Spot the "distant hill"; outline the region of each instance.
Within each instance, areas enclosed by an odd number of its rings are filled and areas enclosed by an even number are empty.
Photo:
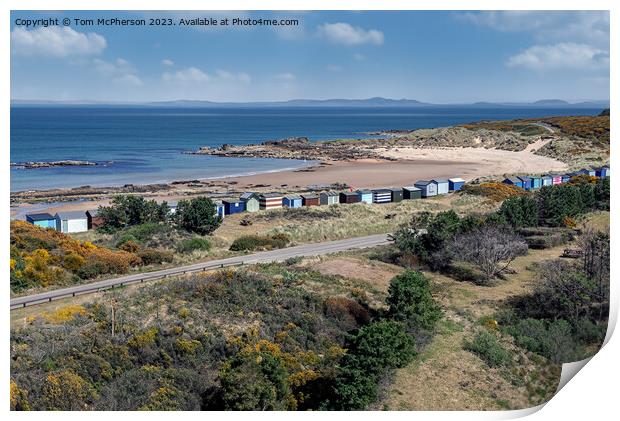
[[[206,108],[224,107],[257,108],[282,107],[366,107],[370,108],[381,107],[475,107],[483,108],[511,107],[596,108],[609,108],[609,101],[588,101],[573,103],[558,99],[545,99],[532,102],[486,102],[443,104],[427,103],[411,99],[394,99],[378,97],[363,99],[296,99],[284,101],[231,102],[218,102],[206,100],[179,100],[144,102],[109,102],[89,100],[67,100],[63,101],[47,100],[24,100],[16,99],[11,101],[11,106],[89,106],[93,107],[102,106],[132,106]]]

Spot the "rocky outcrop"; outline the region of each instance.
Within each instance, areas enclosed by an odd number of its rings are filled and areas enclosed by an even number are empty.
[[[63,160],[59,161],[33,161],[14,163],[9,163],[12,168],[36,169],[38,168],[61,167],[86,166],[94,166],[101,165],[97,163],[89,161],[69,160]]]

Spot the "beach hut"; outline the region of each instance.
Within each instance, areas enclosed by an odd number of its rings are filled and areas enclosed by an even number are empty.
[[[569,182],[571,178],[579,174],[572,172],[574,173],[569,173],[561,175],[561,183],[565,183]]]
[[[391,201],[394,202],[399,202],[403,200],[403,189],[401,188],[392,188],[388,189],[391,191]]]
[[[340,195],[340,203],[347,204],[356,203],[360,201],[359,195],[355,192],[341,192]]]
[[[168,207],[170,215],[171,214],[175,214],[177,210],[178,206],[178,201],[167,201],[166,203]]]
[[[533,189],[537,189],[542,187],[543,183],[542,177],[536,176],[531,176],[531,180],[532,184],[531,184]]]
[[[591,176],[596,176],[596,171],[593,169],[587,169],[585,168],[578,171],[577,170],[577,174],[585,174]]]
[[[403,188],[403,198],[406,200],[416,199],[420,199],[422,196],[422,191],[420,188],[413,186],[408,186]]]
[[[457,177],[458,178],[452,178],[448,179],[449,183],[449,191],[457,191],[461,190],[465,182],[465,180]]]
[[[562,183],[563,181],[563,175],[559,174],[549,174],[550,175],[548,176],[552,178],[552,185],[557,185]]]
[[[604,178],[608,176],[609,167],[601,167],[596,169],[595,168],[596,174],[596,176],[600,178]]]
[[[100,226],[104,223],[104,219],[98,214],[98,210],[88,210],[86,211],[87,221],[87,226],[89,230],[91,229],[95,229]]]
[[[88,219],[84,211],[69,211],[67,212],[59,212],[55,214],[56,226],[57,230],[63,233],[73,233],[84,232],[88,230]]]
[[[387,189],[374,189],[376,190],[372,190],[372,199],[373,203],[389,203],[393,200],[391,198],[392,194],[391,190]]]
[[[220,202],[216,203],[216,215],[220,217],[222,219],[224,219],[225,215],[225,205],[222,203],[218,203]]]
[[[433,181],[437,183],[437,194],[440,195],[449,193],[449,180],[447,179],[434,179],[430,181]]]
[[[327,191],[325,192],[321,192],[319,196],[320,198],[320,205],[327,205],[338,204],[339,202],[339,195],[337,192],[331,191]]]
[[[438,195],[437,194],[437,185],[436,181],[430,180],[431,181],[424,180],[420,180],[416,182],[415,181],[414,186],[420,188],[421,192],[421,197],[424,198]]]
[[[244,212],[245,210],[245,202],[241,200],[223,200],[222,203],[224,207],[224,209],[225,215],[229,215]]]
[[[54,216],[48,213],[37,213],[33,214],[26,214],[26,221],[36,226],[43,228],[51,228],[56,229],[56,221]]]
[[[523,188],[523,181],[517,177],[508,177],[510,178],[505,178],[503,181],[504,184],[508,184]]]
[[[259,206],[260,210],[268,210],[282,208],[283,195],[279,193],[266,193],[259,195]]]
[[[302,194],[301,196],[302,198],[302,202],[303,206],[319,206],[320,204],[320,199],[318,195],[311,193],[307,194]]]
[[[285,196],[283,199],[283,206],[285,207],[292,208],[296,208],[301,207],[303,203],[302,198],[301,196],[294,196],[288,195],[290,196]]]
[[[531,190],[532,188],[532,178],[527,176],[518,176],[517,178],[521,180],[522,182],[522,187],[526,190]]]
[[[367,203],[369,204],[373,202],[373,195],[371,190],[363,189],[357,190],[357,192],[359,198],[359,202]]]
[[[545,186],[549,186],[553,185],[553,176],[549,175],[544,175],[542,178],[542,185]],[[561,179],[560,180],[561,182]]]
[[[240,196],[240,200],[244,203],[246,212],[256,212],[260,209],[258,197],[256,193],[250,192],[246,192]]]

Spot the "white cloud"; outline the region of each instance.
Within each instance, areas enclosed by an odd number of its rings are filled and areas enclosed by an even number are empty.
[[[366,30],[362,28],[353,26],[347,23],[338,22],[340,23],[327,23],[323,24],[318,27],[318,34],[323,37],[334,43],[351,46],[355,45],[368,44],[380,45],[384,43],[384,35],[381,31],[374,29]]]
[[[29,31],[23,28],[15,28],[11,33],[11,52],[18,55],[27,56],[43,56],[62,57],[84,55],[96,55],[102,52],[106,48],[107,44],[106,39],[102,36],[96,33],[84,33],[78,32],[68,27],[55,27],[43,27]]]
[[[467,12],[457,15],[466,21],[482,26],[486,26],[501,32],[532,32],[535,38],[541,42],[587,42],[608,50],[609,40],[609,27],[610,20],[608,11],[482,11],[480,12]]]
[[[559,43],[550,45],[535,45],[509,58],[506,64],[510,67],[523,67],[536,70],[557,69],[571,68],[584,69],[595,69],[609,67],[609,55],[607,51],[590,46],[591,45],[576,43]]]
[[[168,59],[164,59],[161,61],[162,65],[170,67],[174,66],[174,62],[172,60]]]
[[[210,74],[196,67],[188,67],[190,68],[181,69],[175,72],[165,72],[162,77],[164,81],[169,82],[192,85],[190,84],[210,83],[214,84],[219,83],[238,83],[248,84],[252,81],[250,75],[244,72],[233,72],[221,69],[217,69],[214,74]]]
[[[355,53],[354,55],[353,53],[353,59],[357,61],[362,61],[366,59],[366,56],[363,54],[359,53]]]
[[[201,70],[195,67],[190,67],[188,68],[179,70],[175,72],[171,73],[167,72],[163,74],[163,80],[169,82],[188,83],[203,83],[211,81],[211,77]]]
[[[96,71],[102,76],[110,79],[115,83],[131,86],[142,86],[143,82],[137,75],[137,71],[133,65],[128,61],[122,58],[118,58],[114,61],[107,61],[97,58],[92,60],[93,65]]]
[[[287,82],[291,82],[296,80],[296,76],[294,74],[286,72],[287,73],[283,73],[277,74],[273,78],[279,81]]]

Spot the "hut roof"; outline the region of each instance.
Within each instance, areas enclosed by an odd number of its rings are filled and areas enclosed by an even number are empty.
[[[357,196],[358,193],[356,192],[344,191],[346,192],[341,192],[341,194],[348,196]]]
[[[512,182],[513,183],[522,183],[522,180],[520,178],[516,177],[510,177],[505,179],[508,180]]]
[[[248,200],[252,198],[256,198],[257,197],[256,193],[252,192],[245,192],[247,193],[243,193],[240,197],[241,200]]]
[[[421,189],[415,186],[407,186],[402,188],[410,191],[420,191]]]
[[[439,184],[440,183],[447,183],[450,181],[447,179],[443,178],[440,178],[436,179],[430,180],[433,181]]]
[[[413,183],[417,186],[419,185],[423,186],[426,186],[433,183],[437,184],[437,181],[435,180],[420,180]]]
[[[371,194],[372,192],[371,190],[367,189],[358,189],[357,192],[359,194]]]
[[[269,193],[264,193],[259,196],[259,197],[266,198],[281,198],[283,195],[280,193],[271,192]]]
[[[98,210],[96,209],[92,210],[87,210],[86,213],[89,216],[94,217],[98,216]]]
[[[222,203],[225,204],[237,204],[243,202],[240,200],[228,199],[230,200],[222,200]]]
[[[34,214],[27,214],[26,216],[29,218],[34,221],[38,221],[54,219],[54,216],[48,213],[36,213]]]
[[[326,192],[321,192],[321,194],[326,194],[328,196],[338,196],[339,194],[338,192],[332,191],[324,191]]]
[[[392,189],[382,188],[380,189],[373,189],[372,192],[375,193],[391,193]]]
[[[402,192],[403,188],[402,187],[398,188],[394,187],[396,188],[389,188],[388,190],[392,191],[393,192]]]
[[[318,198],[318,195],[311,193],[307,194],[302,194],[301,197],[305,199],[314,199]]]
[[[461,182],[465,182],[465,180],[459,177],[454,177],[456,178],[451,178],[448,180],[454,183]]]
[[[522,181],[530,181],[532,178],[528,176],[518,176],[516,177]]]
[[[64,212],[60,212],[56,213],[56,217],[63,220],[78,219],[85,219],[86,215],[84,211],[66,211]]]
[[[301,200],[302,198],[301,196],[293,195],[289,195],[285,196],[286,199],[291,200]]]

